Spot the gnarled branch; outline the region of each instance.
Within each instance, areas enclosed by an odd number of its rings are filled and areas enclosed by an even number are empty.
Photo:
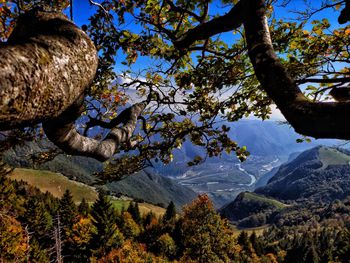
[[[15,28],[8,41],[0,46],[0,130],[6,130],[16,127],[30,126],[58,116],[77,100],[91,84],[96,72],[98,61],[95,46],[86,34],[61,14],[38,11],[34,10],[20,17]]]
[[[348,121],[350,114],[350,103],[346,102],[317,102],[311,101],[305,97],[299,88],[283,66],[274,51],[265,14],[265,6],[263,0],[252,0],[248,14],[249,19],[246,19],[244,23],[247,45],[248,45],[249,55],[257,77],[262,87],[268,95],[275,103],[287,120],[294,128],[298,133],[317,138],[327,138],[350,139],[350,124]]]
[[[68,154],[77,155],[81,155],[91,157],[101,161],[105,161],[114,155],[119,146],[124,143],[131,147],[133,147],[134,142],[131,141],[132,134],[136,126],[138,117],[146,107],[147,103],[143,102],[141,103],[137,103],[123,111],[120,115],[119,121],[124,125],[121,127],[113,127],[105,138],[101,141],[86,137],[77,132],[74,122],[77,117],[80,116],[80,112],[81,103],[76,104],[71,106],[67,111],[57,118],[43,123],[44,130],[48,138]]]
[[[137,119],[148,103],[138,103],[125,110],[121,113],[117,123],[113,123],[109,134],[104,140],[99,141],[80,135],[75,128],[75,120],[80,117],[85,91],[91,84],[96,72],[98,61],[95,47],[86,34],[61,14],[33,10],[19,18],[16,26],[8,42],[0,47],[0,130],[29,126],[42,122],[45,133],[50,140],[67,153],[88,156],[104,161],[113,155],[119,145],[124,143],[132,146],[131,136],[136,126]],[[116,127],[118,123],[123,123],[123,127]]]

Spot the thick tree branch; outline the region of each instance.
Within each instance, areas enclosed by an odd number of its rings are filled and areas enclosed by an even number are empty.
[[[120,113],[119,121],[124,124],[122,127],[113,127],[105,138],[101,141],[86,137],[77,132],[74,122],[76,118],[80,116],[81,108],[81,103],[73,105],[64,113],[56,119],[51,120],[43,123],[44,130],[48,138],[68,154],[88,156],[101,161],[105,161],[114,155],[118,147],[123,144],[127,144],[129,147],[133,147],[134,142],[131,141],[132,134],[136,126],[138,117],[146,107],[147,103],[143,102],[141,103],[137,103]]]
[[[196,41],[200,40],[204,40],[210,37],[220,33],[230,31],[235,29],[241,26],[246,14],[250,7],[248,1],[241,0],[226,14],[222,16],[213,19],[205,23],[203,23],[189,30],[182,36],[177,40],[173,42],[175,46],[180,49],[185,49],[187,48]]]
[[[350,139],[350,124],[348,121],[350,114],[350,103],[346,102],[341,103],[329,102],[314,102],[307,99],[282,65],[274,52],[267,22],[265,15],[265,8],[263,0],[251,0],[248,17],[244,24],[250,59],[254,67],[256,75],[262,87],[268,95],[276,104],[288,121],[295,129],[299,133],[317,138],[327,138]]]
[[[95,47],[86,34],[61,14],[36,11],[32,11],[19,18],[16,26],[8,42],[2,45],[0,49],[0,130],[6,130],[17,127],[31,126],[46,120],[57,117],[78,99],[90,85],[94,77],[97,68],[98,60]]]

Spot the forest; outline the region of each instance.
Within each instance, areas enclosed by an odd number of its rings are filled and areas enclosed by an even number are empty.
[[[168,202],[165,214],[141,213],[137,200],[120,209],[113,206],[113,197],[99,186],[121,180],[142,170],[172,163],[178,150],[189,144],[197,149],[186,162],[188,167],[202,165],[210,159],[235,156],[232,166],[256,179],[239,165],[250,157],[250,149],[233,139],[231,130],[239,121],[251,118],[267,121],[276,114],[282,115],[281,121],[301,136],[294,143],[307,143],[317,139],[337,139],[346,141],[350,139],[350,70],[348,66],[350,49],[350,0],[299,1],[295,0],[103,0],[0,0],[0,262],[286,262],[346,262],[350,259],[349,200],[342,179],[347,183],[349,160],[343,156],[340,160],[320,159],[294,173],[306,186],[317,181],[323,189],[313,185],[311,192],[300,194],[301,186],[284,174],[271,179],[278,182],[265,188],[266,198],[246,193],[247,198],[267,201],[267,210],[233,223],[224,218],[214,206],[208,195],[201,193],[190,204],[176,208],[173,201]],[[60,198],[19,180],[12,180],[10,176],[15,168],[2,160],[2,154],[11,149],[46,139],[55,146],[37,154],[28,155],[34,168],[53,160],[58,156],[81,156],[97,160],[103,169],[93,174],[99,181],[94,183],[99,196],[93,203],[83,200],[76,204],[69,189]],[[284,212],[280,213],[278,201],[269,199],[280,182],[296,187],[287,189],[290,198],[296,196],[305,198],[283,202]]]
[[[184,207],[181,213],[176,212],[173,202],[169,204],[163,216],[157,217],[154,213],[140,214],[138,203],[131,202],[129,206],[118,211],[113,206],[109,198],[102,190],[93,205],[82,200],[78,206],[74,204],[70,192],[66,191],[60,200],[47,193],[43,193],[27,184],[10,180],[2,176],[0,190],[2,203],[0,233],[1,233],[0,248],[2,262],[162,262],[332,262],[347,262],[350,256],[350,242],[349,221],[350,201],[337,201],[327,207],[322,212],[318,207],[317,212],[323,216],[310,213],[309,217],[301,213],[280,219],[279,223],[257,234],[253,231],[238,231],[217,213],[207,195],[201,195],[191,203]]]

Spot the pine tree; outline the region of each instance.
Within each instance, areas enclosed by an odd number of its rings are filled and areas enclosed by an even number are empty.
[[[48,245],[46,241],[48,241],[49,237],[49,233],[51,232],[53,224],[52,217],[46,208],[43,202],[39,197],[34,196],[28,199],[26,206],[26,211],[24,217],[25,222],[28,224],[30,232],[33,232],[33,236],[37,238],[40,243]]]
[[[319,263],[320,261],[319,255],[318,254],[314,245],[312,244],[308,250],[305,256],[305,258],[304,262],[311,263]]]
[[[62,225],[64,229],[70,229],[77,220],[77,208],[73,200],[73,198],[71,192],[67,189],[61,199],[59,203],[59,212],[61,225]]]
[[[112,248],[119,247],[123,241],[123,237],[116,225],[114,216],[115,214],[112,204],[109,199],[106,195],[104,191],[100,191],[97,199],[93,205],[91,211],[92,221],[94,226],[96,230],[92,237],[91,248],[96,256],[106,256],[110,252]]]
[[[257,236],[255,232],[253,232],[250,237],[249,239],[252,246],[256,254],[259,256],[263,254],[263,245],[261,241]]]
[[[246,231],[242,231],[239,235],[237,240],[239,245],[241,245],[244,250],[249,250],[249,246],[250,242],[249,240],[248,233]]]
[[[78,207],[78,212],[81,216],[86,217],[87,217],[90,211],[90,209],[89,205],[86,201],[84,197]]]
[[[163,217],[163,221],[166,222],[176,218],[176,209],[174,204],[172,200],[169,204]]]
[[[138,204],[137,202],[133,203],[135,202],[130,202],[129,206],[127,210],[127,211],[132,217],[135,222],[140,225],[141,223],[141,217]]]
[[[50,259],[47,251],[41,247],[37,240],[34,238],[32,238],[30,244],[30,249],[29,262],[38,263],[49,263],[50,261]]]

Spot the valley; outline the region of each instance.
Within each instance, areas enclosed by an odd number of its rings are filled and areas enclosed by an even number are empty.
[[[260,156],[250,156],[246,162],[241,163],[236,160],[224,160],[217,162],[209,162],[193,167],[186,171],[183,175],[172,178],[181,185],[191,188],[194,191],[198,193],[205,193],[209,195],[217,208],[232,200],[241,192],[254,190],[255,182],[265,174],[281,164],[280,160],[274,156],[268,158]]]

